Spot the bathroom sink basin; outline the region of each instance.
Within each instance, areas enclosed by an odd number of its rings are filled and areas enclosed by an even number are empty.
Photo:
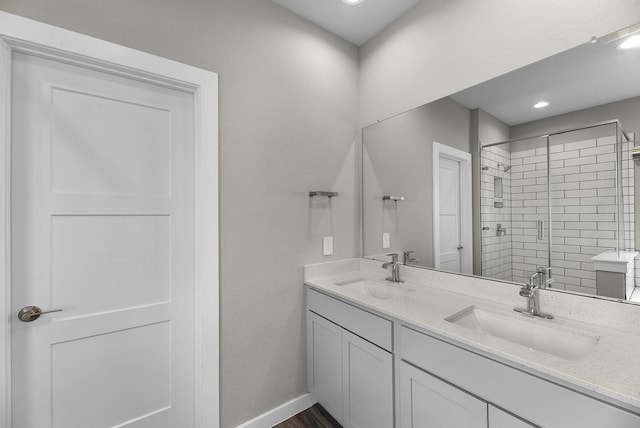
[[[415,290],[402,284],[397,284],[389,282],[388,284],[381,282],[365,279],[356,279],[354,280],[334,283],[337,285],[364,295],[373,297],[382,300],[387,300],[400,295],[404,295]]]
[[[520,318],[507,316],[489,312],[472,306],[444,319],[455,324],[479,331],[489,335],[557,356],[569,360],[579,360],[587,357],[599,342],[600,337],[583,331],[570,330],[546,320],[529,318],[524,316]]]

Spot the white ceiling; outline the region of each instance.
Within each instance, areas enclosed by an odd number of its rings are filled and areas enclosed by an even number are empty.
[[[358,46],[364,43],[378,33],[421,0],[365,0],[361,3],[356,5],[348,5],[339,0],[271,0],[276,3],[304,18]]]
[[[515,125],[633,97],[640,96],[640,49],[633,49],[622,51],[616,49],[618,42],[604,44],[599,42],[594,44],[587,43],[452,95],[451,97],[469,109],[480,108],[509,125]],[[542,100],[548,101],[551,105],[542,109],[533,109],[532,105]]]

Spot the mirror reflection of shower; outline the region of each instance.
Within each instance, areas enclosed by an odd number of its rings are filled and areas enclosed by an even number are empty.
[[[543,136],[482,145],[480,160],[481,164],[481,186],[482,276],[521,283],[540,268],[551,267],[555,288],[620,298],[599,286],[592,258],[609,251],[622,258],[624,249],[634,249],[634,165],[631,153],[634,144],[617,120],[605,123]],[[640,283],[640,275],[634,275],[633,261],[630,274],[625,277],[627,282]],[[620,291],[622,298],[630,298],[628,289]]]

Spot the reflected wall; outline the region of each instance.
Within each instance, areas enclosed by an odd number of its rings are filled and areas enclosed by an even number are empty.
[[[391,252],[414,251],[413,256],[421,266],[433,267],[433,220],[432,205],[433,191],[432,154],[434,141],[470,153],[470,111],[450,98],[444,98],[370,126],[363,129],[363,254],[367,257],[389,259],[383,255]],[[383,201],[385,195],[405,196],[403,201]],[[383,238],[384,233],[389,233],[389,247],[384,249]]]

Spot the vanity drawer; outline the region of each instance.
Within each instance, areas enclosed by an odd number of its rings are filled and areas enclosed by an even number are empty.
[[[545,427],[572,428],[595,427],[640,428],[640,416],[607,404],[583,394],[466,350],[406,327],[401,327],[398,350],[402,359],[471,393],[486,401],[505,409],[537,425]]]
[[[361,337],[392,353],[392,322],[388,320],[343,302],[309,288],[307,290],[307,308],[311,311],[335,323]]]

